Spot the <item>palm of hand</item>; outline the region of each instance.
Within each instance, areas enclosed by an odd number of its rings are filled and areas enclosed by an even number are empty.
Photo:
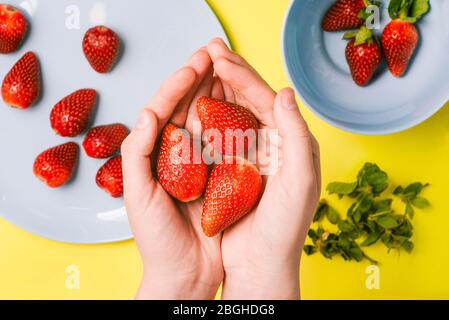
[[[220,246],[221,238],[219,237],[211,239],[204,236],[201,229],[202,199],[186,204],[174,200],[158,182],[152,198],[147,200],[150,204],[145,210],[144,215],[151,217],[154,212],[161,211],[163,212],[155,225],[150,218],[147,223],[151,225],[151,238],[148,234],[137,243],[146,256],[152,256],[163,257],[164,261],[158,261],[157,264],[163,266],[166,275],[183,273],[186,277],[197,274],[199,271],[204,274],[205,279],[210,279],[211,284],[220,284],[223,278],[223,271]],[[142,233],[150,227],[142,225]]]

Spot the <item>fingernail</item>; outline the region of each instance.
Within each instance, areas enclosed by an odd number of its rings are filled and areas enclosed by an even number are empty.
[[[144,110],[141,114],[138,120],[136,125],[136,129],[137,129],[141,130],[146,128],[149,124],[149,120],[148,113]]]
[[[296,101],[294,91],[291,89],[289,89],[289,92],[284,93],[283,97],[282,98],[282,104],[285,109],[290,110],[294,110],[298,108],[298,105]]]

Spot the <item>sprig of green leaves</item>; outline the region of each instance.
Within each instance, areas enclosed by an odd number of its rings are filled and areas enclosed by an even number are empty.
[[[361,262],[366,259],[372,263],[378,263],[366,255],[362,248],[369,247],[381,242],[388,250],[403,250],[409,253],[413,251],[414,245],[412,241],[413,233],[413,226],[411,222],[417,209],[424,209],[430,206],[430,202],[420,194],[430,185],[417,182],[405,187],[399,186],[395,188],[392,195],[401,200],[405,205],[405,210],[403,214],[398,214],[393,208],[394,199],[382,196],[389,187],[389,176],[374,163],[366,163],[357,175],[356,182],[347,183],[343,182],[333,182],[328,185],[327,190],[330,195],[335,194],[341,199],[347,197],[353,201],[347,212],[346,218],[342,218],[338,211],[331,207],[326,200],[321,200],[313,222],[319,226],[315,229],[311,229],[308,236],[312,243],[304,248],[306,254],[311,255],[319,252],[326,258],[331,259],[336,256],[342,256],[345,260]],[[325,220],[336,226],[337,232],[326,231],[321,224]]]
[[[400,19],[407,22],[414,23],[429,11],[430,7],[429,0],[391,0],[388,8],[389,14],[392,19]]]

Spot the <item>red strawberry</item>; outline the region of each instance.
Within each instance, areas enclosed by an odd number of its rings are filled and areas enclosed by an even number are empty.
[[[190,135],[184,135],[180,129],[172,124],[168,124],[165,128],[162,135],[160,150],[157,163],[157,174],[158,180],[162,187],[172,196],[178,200],[186,203],[196,200],[201,197],[204,192],[207,183],[208,171],[208,167],[203,161],[201,151],[196,153],[194,147],[193,140]]]
[[[88,156],[93,158],[102,159],[108,158],[112,156],[117,153],[120,149],[123,142],[129,134],[128,128],[122,124],[114,124],[110,125],[99,126],[94,128],[89,131],[83,143],[84,149]]]
[[[419,40],[419,34],[414,24],[429,10],[429,0],[391,0],[389,7],[390,16],[393,20],[385,27],[381,39],[385,55],[389,69],[394,76],[399,77],[403,76],[407,70],[411,59],[417,47]]]
[[[8,105],[21,109],[27,109],[37,101],[39,97],[41,89],[41,73],[40,66],[37,56],[32,52],[28,52],[17,62],[6,76],[2,85],[2,94],[4,102]]]
[[[381,49],[377,41],[372,37],[372,31],[363,26],[357,34],[350,33],[345,36],[345,38],[350,38],[355,37],[348,44],[346,48],[346,57],[351,70],[352,77],[355,83],[360,86],[364,86],[368,84],[381,63],[382,55]]]
[[[22,42],[26,34],[28,27],[28,23],[26,19],[22,13],[18,9],[11,5],[5,4],[0,4],[0,53],[4,54],[13,52],[17,50]]]
[[[212,172],[207,186],[205,198],[203,206],[202,223],[202,227],[204,232],[208,237],[212,237],[220,233],[253,210],[260,198],[262,190],[262,178],[258,170],[255,166],[248,163],[240,163],[237,161],[232,164],[224,163],[217,165]]]
[[[71,142],[55,147],[44,152],[37,157],[34,164],[34,172],[35,176],[52,188],[57,188],[69,182],[75,170],[79,154],[79,149],[78,144]]]
[[[216,150],[222,154],[231,155],[241,155],[247,152],[253,145],[257,138],[257,132],[259,127],[259,123],[255,117],[248,109],[238,105],[206,97],[201,97],[197,103],[197,110],[205,135],[214,148]],[[253,135],[247,135],[248,133]]]
[[[65,137],[76,137],[86,130],[91,120],[97,101],[97,92],[92,89],[82,89],[71,94],[63,99],[55,105],[51,112],[50,118],[51,126],[58,135]]]
[[[118,156],[109,160],[98,172],[96,178],[96,182],[98,186],[108,193],[114,198],[119,198],[123,196],[123,186],[122,163],[122,156]]]
[[[324,17],[322,23],[322,29],[329,32],[356,29],[360,28],[363,24],[364,20],[361,15],[367,6],[367,0],[339,0],[334,4],[333,4]]]
[[[120,40],[116,33],[110,29],[104,26],[96,26],[96,27],[89,29],[85,35],[83,42],[83,50],[87,59],[93,68],[95,70],[100,73],[107,73],[111,71],[118,58],[120,49]]]
[[[382,43],[389,70],[394,76],[399,77],[404,75],[408,67],[410,61],[416,49],[419,39],[419,35],[417,29],[413,24],[399,20],[392,20],[385,28],[382,35]]]

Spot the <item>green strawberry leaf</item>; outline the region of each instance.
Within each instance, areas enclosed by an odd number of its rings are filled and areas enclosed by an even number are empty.
[[[430,7],[429,0],[391,0],[388,10],[389,14],[392,19],[397,19],[399,18],[404,21],[411,23],[416,23],[416,21],[428,12]]]
[[[372,39],[372,30],[371,30],[365,26],[362,26],[356,36],[354,45],[357,46],[361,45],[367,42],[371,39]]]
[[[388,10],[389,14],[392,19],[396,19],[399,18],[402,2],[404,0],[391,0],[389,6]]]
[[[428,12],[430,7],[429,4],[429,0],[415,0],[412,5],[409,12],[409,16],[418,19]]]
[[[403,18],[402,21],[407,22],[412,24],[416,23],[418,19],[415,17],[405,17],[407,18]]]

